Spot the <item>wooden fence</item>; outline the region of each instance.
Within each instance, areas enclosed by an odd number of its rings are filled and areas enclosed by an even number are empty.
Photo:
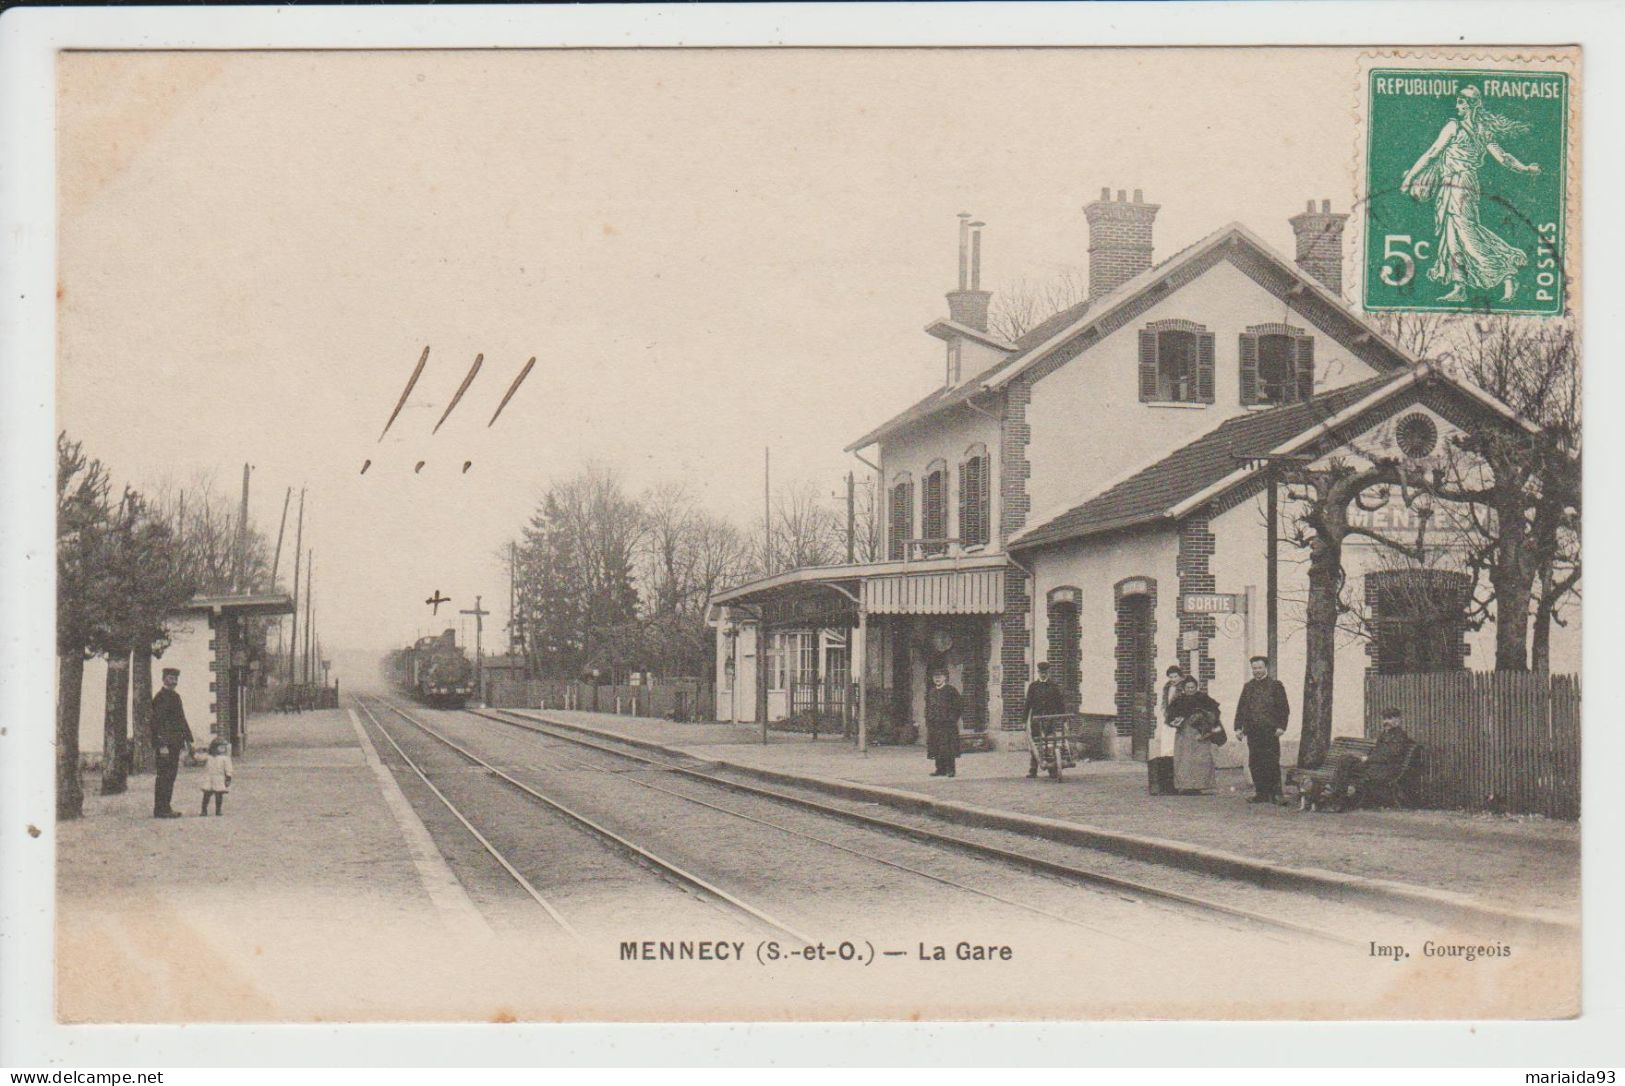
[[[1535,813],[1562,819],[1577,819],[1580,811],[1580,686],[1578,677],[1527,672],[1456,672],[1417,674],[1367,674],[1365,691],[1366,735],[1373,738],[1380,729],[1381,712],[1390,706],[1401,710],[1405,729],[1425,747],[1417,799],[1426,807],[1517,813]]]
[[[714,704],[710,684],[694,680],[679,680],[648,685],[609,685],[543,680],[522,681],[499,679],[488,682],[488,703],[494,707],[576,710],[687,721],[711,720]]]

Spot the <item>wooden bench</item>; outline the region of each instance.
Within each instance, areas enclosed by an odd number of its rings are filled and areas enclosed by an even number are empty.
[[[1333,740],[1324,763],[1320,768],[1295,770],[1295,779],[1301,796],[1312,788],[1323,791],[1334,783],[1338,766],[1348,759],[1363,759],[1369,756],[1376,745],[1376,740],[1351,737],[1338,737]],[[1397,772],[1381,780],[1361,780],[1359,797],[1362,806],[1377,800],[1398,804],[1404,796],[1405,785],[1418,767],[1421,745],[1413,742]],[[1327,795],[1327,799],[1340,803],[1346,802],[1347,797],[1334,797]]]

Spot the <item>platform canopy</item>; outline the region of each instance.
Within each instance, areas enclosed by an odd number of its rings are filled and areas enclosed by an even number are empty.
[[[226,614],[245,617],[293,614],[295,609],[291,596],[283,593],[260,593],[262,594],[206,595],[193,596],[180,610],[187,611],[206,611],[216,614]]]
[[[1002,555],[975,555],[913,561],[897,561],[802,568],[754,581],[714,595],[711,599],[713,622],[730,617],[760,618],[770,625],[850,625],[859,610],[875,615],[996,614],[1003,610],[1003,579],[1007,569],[1013,568]]]

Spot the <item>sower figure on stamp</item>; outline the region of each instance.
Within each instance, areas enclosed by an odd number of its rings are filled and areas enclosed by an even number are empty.
[[[1288,726],[1290,710],[1284,685],[1269,675],[1269,659],[1263,656],[1254,656],[1250,662],[1253,677],[1243,686],[1234,717],[1234,730],[1248,742],[1248,765],[1256,794],[1248,799],[1249,803],[1280,802],[1281,795],[1280,740]]]
[[[151,709],[152,740],[156,754],[153,816],[163,818],[177,818],[182,816],[171,805],[182,747],[190,754],[194,742],[185,714],[182,700],[176,689],[180,673],[177,668],[163,668],[162,673],[163,688],[153,697]]]
[[[1034,718],[1065,713],[1065,705],[1059,686],[1049,679],[1050,667],[1047,661],[1041,661],[1036,665],[1037,677],[1027,688],[1025,698],[1026,722],[1030,739],[1030,766],[1027,774],[1028,778],[1037,778],[1039,768],[1037,753],[1039,736],[1034,730]]]
[[[1463,300],[1467,288],[1486,290],[1503,287],[1503,301],[1511,301],[1516,289],[1516,275],[1527,264],[1528,254],[1505,241],[1481,222],[1479,173],[1487,155],[1506,168],[1519,173],[1540,174],[1539,164],[1524,164],[1497,143],[1500,137],[1527,133],[1531,126],[1485,110],[1479,89],[1471,86],[1462,89],[1455,102],[1457,118],[1447,121],[1432,144],[1405,173],[1400,190],[1421,201],[1434,201],[1437,238],[1436,260],[1428,273],[1430,279],[1451,286],[1441,301]]]
[[[959,722],[962,715],[962,698],[959,691],[949,684],[946,670],[940,666],[932,669],[931,686],[926,690],[925,713],[927,740],[927,755],[936,762],[932,776],[956,776],[955,764],[959,750]]]

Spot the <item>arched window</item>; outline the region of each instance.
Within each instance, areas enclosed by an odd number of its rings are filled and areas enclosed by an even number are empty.
[[[1048,661],[1052,669],[1052,679],[1060,688],[1068,712],[1076,712],[1081,701],[1081,591],[1072,585],[1052,589],[1047,596]]]
[[[1370,652],[1378,673],[1417,673],[1461,670],[1465,668],[1467,608],[1471,598],[1472,579],[1469,573],[1451,570],[1421,568],[1375,571],[1365,574],[1365,593],[1373,636]]]
[[[967,449],[959,467],[959,525],[958,536],[963,547],[986,545],[990,538],[989,462],[986,445],[976,443]]]
[[[890,492],[890,505],[888,531],[888,557],[892,560],[902,560],[906,555],[906,541],[912,536],[913,514],[913,483],[911,475],[906,472],[900,472],[895,476]]]
[[[947,495],[948,477],[946,461],[939,459],[934,461],[927,467],[922,489],[921,536],[928,541],[923,548],[927,557],[940,556],[946,553],[946,545],[948,521],[947,512]]]
[[[1276,405],[1297,403],[1310,398],[1314,392],[1314,340],[1304,329],[1282,324],[1250,326],[1241,336],[1239,345],[1241,402],[1245,405]]]
[[[1202,325],[1187,320],[1162,320],[1150,323],[1139,332],[1139,397],[1142,402],[1214,403],[1214,336]]]

